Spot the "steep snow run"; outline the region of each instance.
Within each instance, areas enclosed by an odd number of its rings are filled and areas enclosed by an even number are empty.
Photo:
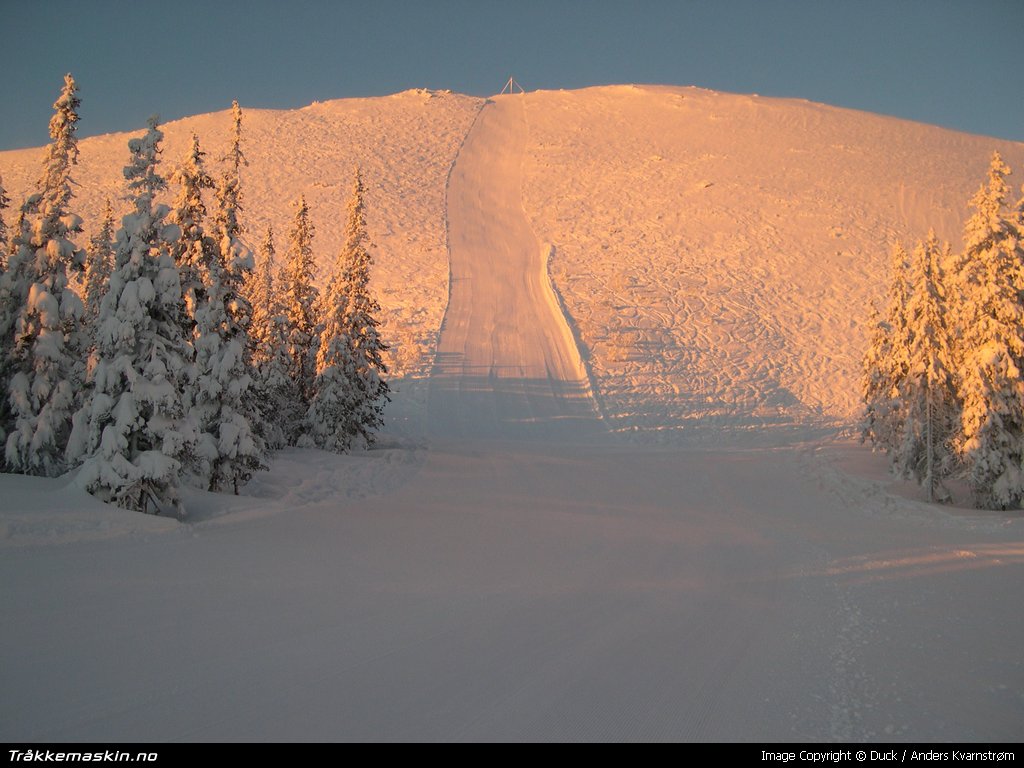
[[[447,196],[448,238],[451,270],[449,303],[438,341],[436,361],[431,375],[428,418],[431,434],[447,436],[553,436],[601,430],[583,363],[547,276],[547,250],[542,248],[526,220],[521,201],[523,152],[528,138],[522,97],[508,96],[491,99],[483,108],[460,151],[450,177]]]

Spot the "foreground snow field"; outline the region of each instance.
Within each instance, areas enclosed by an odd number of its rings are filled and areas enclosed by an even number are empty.
[[[817,231],[818,213],[772,231],[739,219],[744,247],[729,252],[714,204],[702,209],[705,245],[666,273],[639,241],[667,235],[634,211],[610,225],[602,173],[538,171],[536,157],[558,113],[537,111],[542,100],[581,102],[563,113],[567,131],[583,113],[614,114],[623,99],[641,98],[639,124],[708,92],[599,89],[593,92],[497,98],[485,105],[443,95],[449,169],[412,210],[447,241],[451,283],[443,319],[417,321],[429,375],[402,378],[379,449],[349,457],[292,448],[236,497],[190,492],[185,521],[106,508],[62,480],[2,476],[0,524],[0,737],[9,740],[257,740],[426,739],[1017,740],[1024,720],[1024,617],[1017,608],[1024,579],[1024,517],[924,506],[914,490],[886,479],[883,460],[827,432],[848,422],[846,382],[863,331],[850,309],[884,287],[886,208],[826,184],[810,195],[845,222],[839,236]],[[825,125],[829,108],[723,96],[715,116],[746,109],[793,127],[803,112]],[[916,228],[930,171],[909,176],[905,228]],[[847,238],[864,215],[858,250],[841,258],[822,253],[821,238]],[[357,107],[327,105],[301,117],[327,129]],[[584,176],[594,182],[592,207],[561,188]],[[609,329],[636,335],[611,356],[598,335]],[[401,308],[433,290],[418,284],[392,288]],[[989,140],[938,132],[968,153]],[[591,247],[603,232],[617,244],[608,256]],[[609,119],[607,135],[629,138],[631,130]],[[835,166],[845,149],[815,160],[820,169]],[[859,134],[865,147],[892,146],[873,134]],[[905,168],[931,165],[904,148]],[[784,252],[769,260],[758,231]],[[956,171],[955,194],[977,182]],[[797,259],[783,245],[803,242],[808,254]],[[684,196],[725,186],[712,178]],[[736,255],[736,281],[723,263],[727,252]],[[428,284],[437,272],[424,267],[416,280]],[[607,272],[624,251],[622,275]],[[750,183],[771,186],[762,168]],[[871,117],[893,131],[900,121]]]
[[[99,505],[44,492],[40,482],[4,477],[5,496],[50,529],[10,520],[1,560],[0,735],[5,739],[283,740],[287,739],[1017,739],[1024,719],[1023,618],[1016,608],[1024,570],[1024,524],[1019,518],[938,511],[888,493],[883,479],[863,476],[863,451],[842,446],[723,451],[646,448],[609,443],[461,440],[431,442],[429,449],[404,444],[346,458],[300,449],[285,452],[242,500],[195,494],[188,524],[113,510],[104,511],[108,540],[85,540],[80,520]]]

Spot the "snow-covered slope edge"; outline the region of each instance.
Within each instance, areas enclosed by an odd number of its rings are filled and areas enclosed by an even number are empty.
[[[859,369],[870,305],[884,294],[890,244],[924,237],[929,226],[958,247],[968,199],[983,179],[992,150],[998,149],[1012,167],[1024,172],[1024,145],[804,101],[724,94],[695,88],[611,86],[574,91],[536,92],[524,95],[530,138],[524,170],[524,206],[538,238],[555,246],[551,273],[577,327],[613,430],[639,430],[648,438],[802,438],[851,422],[858,407]]]

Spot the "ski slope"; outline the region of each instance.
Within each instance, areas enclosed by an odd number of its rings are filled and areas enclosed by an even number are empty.
[[[343,242],[344,214],[356,164],[362,168],[370,234],[375,262],[371,283],[382,307],[382,330],[391,348],[387,362],[395,377],[424,376],[432,364],[437,333],[446,306],[448,266],[444,223],[445,180],[456,153],[483,100],[450,92],[416,89],[384,97],[318,102],[298,110],[243,109],[243,149],[247,163],[242,170],[243,239],[256,251],[270,225],[274,229],[278,267],[284,264],[297,199],[304,194],[315,230],[313,244],[320,286],[325,287]],[[80,141],[80,160],[73,176],[76,182],[74,209],[87,223],[83,243],[88,243],[89,226],[99,226],[106,199],[110,197],[116,214],[128,213],[122,170],[128,159],[127,142],[142,130],[88,138]],[[164,135],[161,171],[166,178],[188,149],[193,132],[199,137],[208,169],[215,177],[222,172],[222,157],[230,144],[231,114],[229,110],[171,121],[161,126]],[[14,205],[35,188],[43,153],[37,149],[0,152],[0,172]],[[173,203],[174,189],[167,192],[163,202]],[[86,90],[82,109],[89,110]]]
[[[337,166],[310,131],[342,134],[338,125],[391,126],[388,148],[366,156],[392,159],[421,186],[404,197],[378,188],[384,258],[414,283],[393,282],[381,301],[409,314],[416,296],[444,297],[416,322],[421,375],[403,375],[379,449],[344,457],[299,448],[285,451],[237,497],[186,491],[187,519],[153,518],[106,507],[61,480],[1,476],[0,545],[0,737],[7,741],[544,740],[1019,740],[1024,716],[1024,617],[1017,608],[1024,581],[1024,517],[925,505],[862,447],[821,435],[843,423],[866,303],[884,290],[885,239],[937,218],[951,238],[994,142],[822,106],[682,89],[613,87],[480,100],[415,92],[276,115],[277,157],[293,157],[343,186],[349,157]],[[393,265],[428,236],[441,245],[416,267]],[[280,200],[297,193],[301,177],[270,171]],[[444,151],[418,166],[408,146]],[[1024,153],[1010,143],[1005,154],[1018,169]]]
[[[522,170],[527,134],[522,98],[500,96],[487,101],[459,153],[449,179],[447,197],[447,220],[450,268],[449,302],[438,340],[435,365],[430,378],[429,422],[431,435],[447,437],[528,435],[550,438],[566,430],[598,432],[601,428],[583,363],[549,281],[546,256],[528,224],[522,205]]]

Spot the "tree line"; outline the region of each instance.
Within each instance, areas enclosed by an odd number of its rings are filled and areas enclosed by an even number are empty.
[[[83,220],[74,214],[72,170],[78,159],[76,132],[80,100],[75,79],[68,75],[54,111],[38,189],[23,201],[9,233],[2,213],[11,203],[0,182],[0,430],[6,471],[53,477],[79,466],[78,483],[102,500],[146,512],[172,506],[181,513],[180,485],[235,493],[257,472],[266,469],[270,452],[288,446],[316,446],[338,452],[372,445],[390,395],[377,316],[381,310],[368,289],[372,260],[366,226],[363,181],[357,167],[347,213],[345,240],[325,292],[316,289],[312,242],[315,234],[304,197],[297,202],[284,263],[277,268],[274,235],[268,227],[257,259],[242,237],[242,111],[233,103],[233,136],[217,179],[209,172],[197,135],[169,178],[178,191],[170,207],[156,200],[169,186],[160,169],[162,132],[155,117],[142,136],[128,141],[129,159],[124,171],[129,212],[116,227],[111,202],[84,250],[73,239],[83,233]]]
[[[933,231],[908,255],[900,243],[893,248],[887,308],[873,317],[873,334],[863,365],[863,438],[888,454],[895,474],[918,482],[926,489],[929,500],[951,501],[947,483],[951,478],[966,480],[977,507],[1007,509],[1024,506],[1024,238],[1024,196],[1012,205],[1007,178],[1011,172],[998,153],[993,154],[987,178],[970,202],[972,213],[965,225],[963,250],[955,254],[948,243],[940,246]]]

